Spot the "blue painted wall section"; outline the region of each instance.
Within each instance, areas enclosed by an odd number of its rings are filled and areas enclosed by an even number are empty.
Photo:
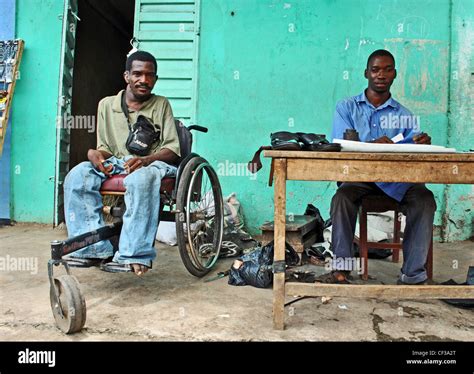
[[[0,220],[10,221],[10,181],[11,143],[11,126],[12,118],[10,117],[5,138],[2,155],[0,157]],[[15,0],[0,0],[0,40],[7,40],[14,39],[15,35]]]

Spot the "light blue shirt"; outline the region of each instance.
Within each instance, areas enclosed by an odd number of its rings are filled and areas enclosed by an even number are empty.
[[[364,91],[359,95],[339,101],[336,106],[333,123],[332,139],[343,139],[343,135],[346,129],[354,129],[358,132],[360,141],[367,142],[377,139],[385,135],[390,139],[399,134],[403,135],[404,139],[396,143],[413,143],[413,136],[420,133],[419,122],[417,117],[405,107],[391,97],[384,103],[376,108],[368,100]],[[406,192],[413,184],[409,183],[376,183],[386,194],[398,201],[402,200]]]

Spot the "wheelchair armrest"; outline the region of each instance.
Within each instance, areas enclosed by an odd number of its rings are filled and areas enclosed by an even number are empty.
[[[205,133],[209,132],[207,131],[209,130],[205,127],[197,125],[191,125],[187,127],[189,131],[190,130],[194,130],[199,131]]]

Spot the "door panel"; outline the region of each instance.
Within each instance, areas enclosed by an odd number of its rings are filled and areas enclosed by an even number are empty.
[[[64,207],[63,186],[65,177],[69,169],[69,160],[70,130],[66,125],[71,114],[71,107],[75,43],[78,15],[78,4],[77,0],[64,0],[61,53],[60,72],[58,95],[58,100],[57,121],[56,126],[57,130],[55,192],[55,210],[54,225],[56,226],[64,221]]]
[[[191,123],[195,121],[197,98],[196,99],[199,31],[199,1],[185,0],[136,0],[136,4],[134,28],[134,37],[139,42],[138,49],[150,52],[157,58],[159,79],[155,89],[155,93],[165,96],[170,100],[175,117],[185,122]]]

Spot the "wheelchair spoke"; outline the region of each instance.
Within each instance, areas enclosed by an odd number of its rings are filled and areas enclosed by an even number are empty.
[[[178,241],[181,256],[186,267],[193,275],[202,276],[210,270],[217,260],[222,242],[223,222],[223,202],[219,183],[215,172],[203,158],[197,158],[190,161],[183,173],[183,178],[178,188],[177,203],[178,208],[183,214],[184,221],[177,220],[177,227]]]

